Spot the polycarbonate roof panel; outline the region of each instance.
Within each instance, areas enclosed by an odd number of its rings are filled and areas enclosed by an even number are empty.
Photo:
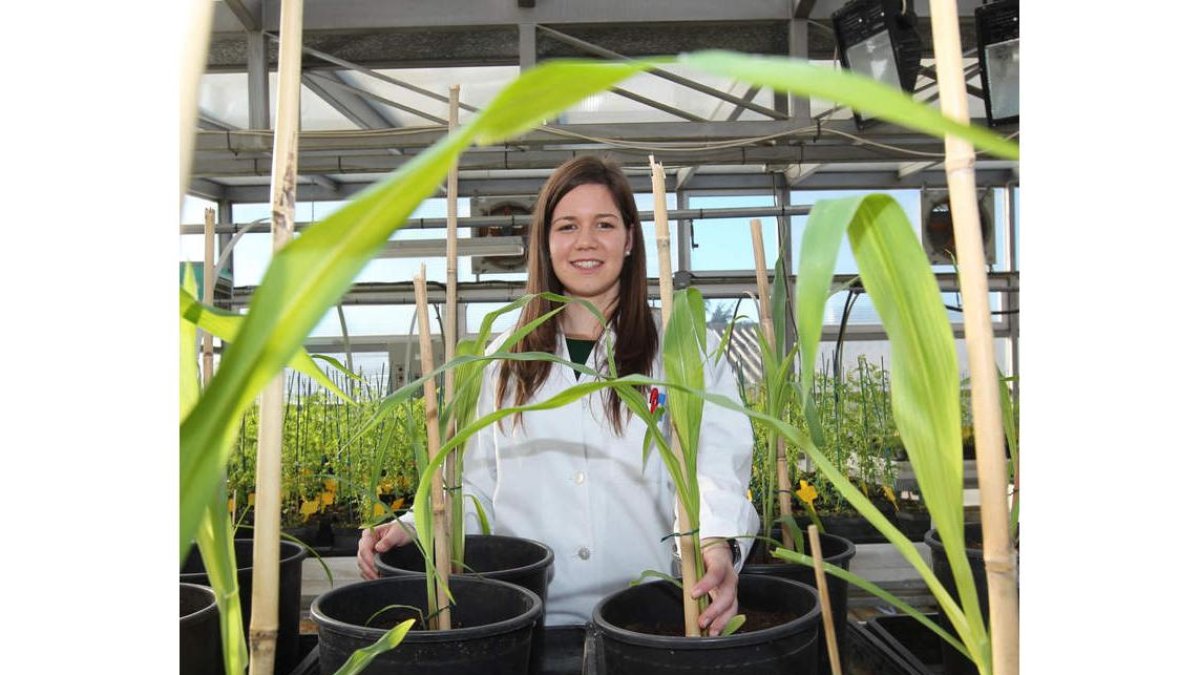
[[[202,76],[199,89],[199,108],[202,113],[220,121],[238,128],[247,128],[249,117],[248,90],[247,75],[238,73],[207,73]]]
[[[705,119],[726,119],[735,108],[735,104],[649,73],[634,75],[616,87]],[[680,121],[681,117],[612,92],[605,92],[587,98],[560,116],[559,123],[576,124]],[[748,87],[745,83],[735,83],[730,79],[695,71],[673,63],[660,69],[740,98],[747,93]],[[764,88],[754,97],[753,102],[769,108],[773,106],[773,92]],[[764,120],[769,118],[761,114],[747,110],[741,113],[739,120]]]
[[[473,66],[465,67],[406,69],[386,69],[377,71],[383,75],[445,97],[449,96],[450,87],[456,84],[460,86],[460,102],[480,109],[493,99],[502,88],[520,74],[517,66]],[[447,118],[448,107],[446,103],[398,85],[355,71],[344,71],[340,74],[349,82],[366,91],[418,110],[443,120]],[[382,103],[372,103],[378,109],[386,109],[385,116],[400,122],[400,126],[427,126],[435,122],[418,115]],[[464,122],[474,114],[460,109],[459,118]]]

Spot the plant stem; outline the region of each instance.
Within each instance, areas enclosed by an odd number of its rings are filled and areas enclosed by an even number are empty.
[[[451,615],[446,586],[449,582],[450,568],[445,491],[442,473],[435,470],[432,478],[430,495],[434,525],[434,540],[433,553],[438,575],[441,581],[433,584],[435,588],[428,610],[429,616],[436,616],[438,630],[451,630]],[[431,336],[428,315],[428,309],[424,263],[422,263],[414,283],[416,306],[420,335],[420,353],[422,372],[427,373],[434,371]],[[424,383],[426,429],[429,453],[431,461],[441,446],[436,387],[433,377]]]
[[[693,533],[694,526],[680,494],[681,485],[676,488],[676,510],[680,525],[679,548],[683,586],[682,598],[685,622],[685,636],[700,636],[699,620],[700,608],[698,599],[692,597],[693,589],[703,571],[702,559],[697,548],[698,533]],[[652,155],[650,161],[654,202],[657,250],[660,264],[659,275],[663,335],[665,335],[672,308],[672,296],[670,244],[665,193],[665,178],[662,165],[655,162]],[[680,446],[678,429],[671,436],[673,453],[680,466],[687,466]]]
[[[752,219],[750,225],[756,269],[756,279],[759,298],[759,310],[760,324],[768,346],[772,353],[776,351],[776,337],[774,333],[767,279],[765,256],[762,233],[762,225],[760,219]],[[793,516],[791,496],[792,488],[784,439],[777,434],[769,433],[768,439],[773,437],[775,441],[775,459],[776,479],[773,485],[778,499],[780,517],[784,523]],[[796,544],[788,527],[781,527],[782,541],[784,548],[796,551]],[[782,413],[782,410],[768,410],[772,414]],[[768,524],[767,534],[771,529]],[[782,368],[785,364],[778,364]]]
[[[988,583],[993,672],[1002,675],[1017,674],[1019,647],[1015,554],[1008,534],[1007,475],[1000,418],[993,338],[974,176],[975,153],[971,143],[948,135],[945,140],[947,181],[950,189],[953,228],[963,296],[964,323],[972,390],[972,405],[984,543],[984,561]],[[957,6],[952,0],[933,0],[930,5],[941,109],[946,116],[959,121],[969,121],[965,84],[963,77]]]

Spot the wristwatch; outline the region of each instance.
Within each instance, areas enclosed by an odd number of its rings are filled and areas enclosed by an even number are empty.
[[[727,541],[730,547],[732,558],[732,564],[735,568],[741,560],[741,550],[737,540],[733,538],[729,538]]]

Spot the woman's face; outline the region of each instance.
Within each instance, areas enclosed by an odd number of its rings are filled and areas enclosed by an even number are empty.
[[[585,184],[572,189],[559,202],[552,213],[548,240],[552,267],[567,294],[589,300],[603,311],[616,299],[619,289],[619,279],[625,258],[632,245],[632,236],[622,219],[620,211],[607,186],[598,184]]]

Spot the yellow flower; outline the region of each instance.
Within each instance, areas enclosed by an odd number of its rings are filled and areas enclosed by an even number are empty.
[[[379,484],[377,493],[392,494],[394,491],[394,484],[390,481],[384,481]]]
[[[800,480],[800,489],[796,490],[796,494],[800,500],[807,504],[811,508],[815,500],[818,496],[817,490],[805,480]]]
[[[398,510],[404,507],[405,503],[405,498],[397,498],[392,502],[391,507],[394,510]]]
[[[337,481],[334,479],[324,479],[324,486],[326,492],[335,493],[337,490]]]
[[[335,495],[333,491],[328,491],[321,493],[320,498],[322,505],[330,505],[333,503]]]
[[[227,503],[227,507],[230,514],[234,513],[235,507],[236,502],[234,498],[229,498]]]
[[[319,505],[319,500],[316,499],[312,500],[306,500],[302,502],[300,510],[301,514],[303,517],[303,521],[307,521],[309,517],[317,512]]]
[[[373,512],[374,516],[381,516],[386,515],[386,510],[382,504],[376,502],[374,505]]]
[[[891,503],[898,512],[900,508],[896,498],[894,492],[890,486],[885,485],[881,486],[885,496]]]
[[[256,497],[256,493],[252,492],[248,495],[248,506],[254,506],[255,504]]]

